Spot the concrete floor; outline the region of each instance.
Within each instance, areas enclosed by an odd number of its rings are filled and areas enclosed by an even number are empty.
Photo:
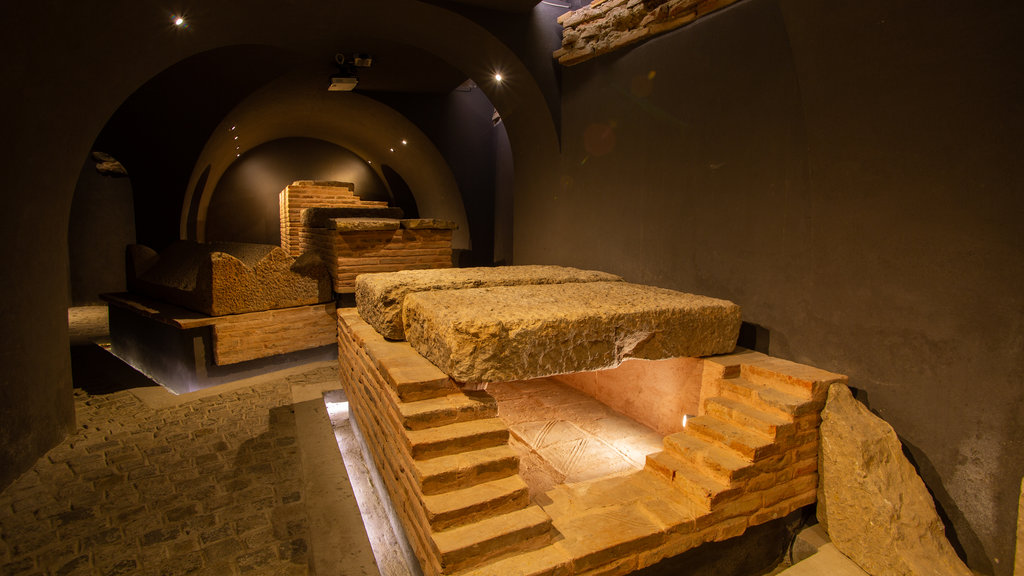
[[[322,397],[323,391],[339,388],[335,362],[319,362],[177,397],[124,366],[92,342],[103,342],[106,330],[104,306],[69,311],[71,331],[77,430],[0,494],[0,575],[111,575],[242,574],[321,575],[378,574]]]

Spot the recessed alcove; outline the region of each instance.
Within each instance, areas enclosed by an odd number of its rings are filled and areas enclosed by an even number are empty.
[[[685,426],[681,415],[696,416],[700,400],[702,363],[696,358],[671,358],[662,360],[629,359],[613,369],[572,373],[521,381],[487,384],[486,391],[496,400],[498,415],[509,427],[510,445],[520,457],[520,474],[529,487],[531,496],[540,495],[557,485],[589,481],[604,477],[635,472],[644,469],[647,455],[663,450],[663,437],[681,430]]]

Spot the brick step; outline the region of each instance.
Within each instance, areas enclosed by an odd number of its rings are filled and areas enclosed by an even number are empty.
[[[704,413],[738,425],[743,428],[762,434],[774,439],[783,438],[792,434],[796,426],[792,419],[776,413],[760,410],[747,401],[721,397],[707,398],[704,408]]]
[[[431,495],[468,488],[481,483],[506,477],[518,473],[519,467],[518,455],[506,444],[500,446],[413,462],[414,472],[419,482],[423,495]]]
[[[528,487],[517,473],[508,477],[483,483],[464,489],[423,497],[427,518],[433,530],[438,531],[480,521],[493,516],[504,514],[528,507],[530,503]]]
[[[497,417],[486,419],[476,420],[417,430],[406,431],[405,436],[409,452],[415,460],[425,460],[503,445],[508,442],[509,430],[504,421]]]
[[[551,519],[544,510],[534,504],[527,508],[451,529],[433,533],[432,537],[438,553],[443,573],[448,574],[478,566],[510,555],[538,549],[550,544],[553,533]]]
[[[784,391],[757,383],[742,377],[719,379],[719,393],[722,397],[745,401],[762,410],[774,412],[795,418],[816,411],[814,404],[804,397],[788,393]]]
[[[693,466],[691,462],[685,461],[665,451],[648,454],[645,469],[668,480],[674,488],[688,497],[704,511],[710,511],[712,507],[740,494],[742,490],[741,486],[732,487],[719,479]]]
[[[817,397],[821,397],[827,390],[828,385],[814,378],[829,374],[812,368],[813,373],[801,377],[800,372],[806,371],[807,367],[779,359],[773,359],[774,367],[752,364],[742,364],[740,375],[753,383],[773,388],[792,395],[804,398],[804,401],[809,401]]]
[[[772,438],[753,431],[742,428],[735,424],[710,415],[703,415],[688,420],[687,426],[683,432],[718,444],[734,451],[746,459],[753,461],[772,455],[778,450],[778,446],[773,442]]]
[[[666,452],[679,459],[689,463],[693,467],[700,469],[724,483],[729,484],[757,475],[757,470],[750,461],[738,455],[735,451],[682,432],[664,437],[663,442]]]
[[[398,408],[402,417],[404,427],[409,430],[418,430],[456,423],[498,417],[497,405],[493,397],[481,391],[465,391],[467,392],[453,394],[411,402],[398,402]]]

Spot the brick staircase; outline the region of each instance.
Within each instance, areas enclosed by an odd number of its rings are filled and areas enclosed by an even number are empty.
[[[527,487],[519,475],[519,459],[508,445],[508,428],[497,416],[496,402],[484,392],[460,391],[448,378],[404,343],[386,341],[360,319],[353,309],[339,311],[339,356],[343,386],[354,408],[353,413],[365,437],[425,574],[450,574],[550,545],[553,534],[551,517],[530,501]]]
[[[769,508],[780,495],[812,501],[817,482],[817,430],[830,379],[820,379],[821,371],[777,359],[769,359],[761,364],[740,364],[722,367],[721,376],[712,380],[712,388],[718,392],[704,400],[702,414],[690,419],[683,430],[664,438],[664,451],[648,455],[646,469],[668,480],[673,486],[710,514],[728,515],[722,511],[739,506]]]

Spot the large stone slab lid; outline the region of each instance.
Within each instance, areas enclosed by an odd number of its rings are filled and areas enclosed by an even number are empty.
[[[676,357],[697,357],[728,353],[734,350],[740,324],[740,307],[725,300],[623,282],[594,282],[590,283],[505,286],[410,293],[404,299],[404,329],[411,346],[458,382],[472,383],[520,380],[557,374],[613,368],[628,358],[657,359]]]
[[[557,266],[525,265],[517,266],[459,268],[421,270],[406,270],[394,272],[363,274],[356,277],[355,288],[357,306],[360,316],[386,338],[397,340],[405,339],[402,322],[402,306],[405,295],[416,292],[494,286],[530,284],[551,284],[622,280],[618,276],[604,272]]]
[[[331,219],[336,218],[379,218],[400,219],[404,216],[402,208],[377,206],[344,206],[340,207],[317,207],[305,208],[301,210],[301,226],[316,228],[327,228]]]

